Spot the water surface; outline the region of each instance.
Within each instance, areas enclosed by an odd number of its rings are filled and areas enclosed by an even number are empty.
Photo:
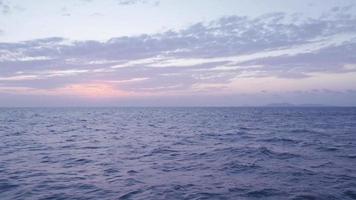
[[[356,199],[356,108],[1,108],[0,113],[0,199],[133,199]]]

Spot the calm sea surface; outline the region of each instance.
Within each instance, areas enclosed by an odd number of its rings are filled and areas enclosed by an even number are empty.
[[[25,199],[155,199],[323,199],[356,199],[356,108],[0,108],[0,200]]]

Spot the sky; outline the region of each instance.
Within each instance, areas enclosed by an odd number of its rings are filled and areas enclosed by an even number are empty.
[[[356,106],[356,1],[350,0],[155,0],[0,0],[0,107],[55,106],[259,106],[272,103],[317,104],[337,106]]]

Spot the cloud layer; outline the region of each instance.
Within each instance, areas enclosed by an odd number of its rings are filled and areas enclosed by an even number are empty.
[[[282,79],[305,79],[320,74],[340,74],[356,72],[356,17],[344,13],[346,8],[334,8],[326,15],[319,18],[307,19],[297,15],[288,15],[284,13],[273,13],[256,18],[251,18],[236,16],[230,16],[206,23],[198,23],[178,31],[169,31],[158,34],[113,38],[105,42],[93,41],[71,41],[64,38],[49,38],[13,43],[0,43],[0,92],[13,93],[40,94],[67,93],[64,91],[72,91],[68,94],[80,93],[80,90],[105,90],[110,96],[133,95],[189,94],[200,92],[204,94],[219,91],[223,91],[231,86],[236,80],[250,78],[258,79],[271,77]],[[5,3],[0,2],[0,9],[3,13]],[[122,3],[138,3],[135,1],[118,1]]]

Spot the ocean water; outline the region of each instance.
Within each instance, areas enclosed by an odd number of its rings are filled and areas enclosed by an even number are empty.
[[[297,200],[306,199],[356,199],[356,108],[0,108],[0,200],[27,199],[155,199],[293,199]]]

